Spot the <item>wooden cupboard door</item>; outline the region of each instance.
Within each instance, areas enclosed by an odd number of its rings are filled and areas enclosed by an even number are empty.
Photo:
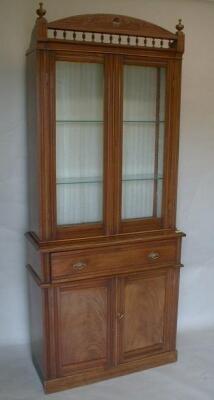
[[[167,321],[168,315],[167,288],[168,276],[167,271],[163,272],[156,271],[147,273],[133,274],[119,280],[119,293],[118,320],[118,328],[119,332],[118,336],[119,362],[124,362],[140,358],[145,355],[152,354],[157,352],[166,351],[169,343],[167,342],[168,330]]]
[[[111,336],[112,294],[112,279],[101,280],[93,280],[82,283],[71,284],[68,286],[62,286],[57,289],[58,329],[57,339],[58,337],[59,376],[63,376],[79,370],[83,371],[89,368],[106,368],[110,363]]]

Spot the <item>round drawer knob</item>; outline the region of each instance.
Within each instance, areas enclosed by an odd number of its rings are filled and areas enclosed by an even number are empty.
[[[148,258],[151,260],[155,260],[159,258],[160,256],[161,255],[157,252],[152,252],[148,254]]]
[[[73,265],[73,269],[78,272],[79,272],[85,269],[87,265],[86,263],[82,262],[78,262],[74,264]]]

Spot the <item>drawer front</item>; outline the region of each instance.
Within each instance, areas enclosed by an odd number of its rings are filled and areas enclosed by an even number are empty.
[[[83,250],[54,253],[51,254],[51,272],[53,280],[64,279],[78,279],[82,277],[89,277],[94,275],[99,276],[110,274],[116,274],[126,272],[137,271],[141,269],[141,267],[145,268],[158,267],[164,265],[172,265],[177,263],[177,240],[169,240],[171,241],[156,242],[133,245],[129,244],[121,246],[112,246],[108,248]]]

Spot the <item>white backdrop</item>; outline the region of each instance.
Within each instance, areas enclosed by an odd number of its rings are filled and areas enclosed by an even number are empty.
[[[214,82],[213,74],[214,56],[213,40],[214,36],[214,2],[203,0],[95,0],[90,1],[78,0],[45,0],[45,7],[48,11],[47,18],[51,20],[77,14],[101,12],[126,14],[153,22],[173,31],[178,18],[182,17],[185,26],[186,40],[186,49],[183,67],[180,156],[178,198],[178,213],[177,226],[188,234],[183,243],[183,253],[182,260],[185,266],[181,274],[181,282],[178,329],[183,330],[210,327],[214,325],[214,292],[213,288],[214,276],[214,247],[213,243],[214,209]],[[25,55],[35,17],[35,9],[39,6],[36,0],[1,0],[0,29],[0,155],[0,344],[5,345],[25,342],[29,341],[27,310],[27,292],[25,267],[25,244],[24,233],[27,228],[26,163],[26,150]]]

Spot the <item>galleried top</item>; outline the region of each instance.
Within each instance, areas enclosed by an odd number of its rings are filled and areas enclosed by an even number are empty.
[[[35,35],[34,39],[38,41],[49,40],[57,40],[76,41],[81,42],[110,44],[119,46],[128,45],[134,46],[170,49],[182,53],[184,49],[184,35],[182,31],[184,27],[180,19],[176,27],[176,33],[173,33],[155,24],[139,19],[123,15],[107,14],[89,14],[72,16],[67,18],[60,19],[49,23],[45,18],[46,11],[43,7],[43,3],[39,3],[39,7],[36,11],[38,17],[36,23]]]

